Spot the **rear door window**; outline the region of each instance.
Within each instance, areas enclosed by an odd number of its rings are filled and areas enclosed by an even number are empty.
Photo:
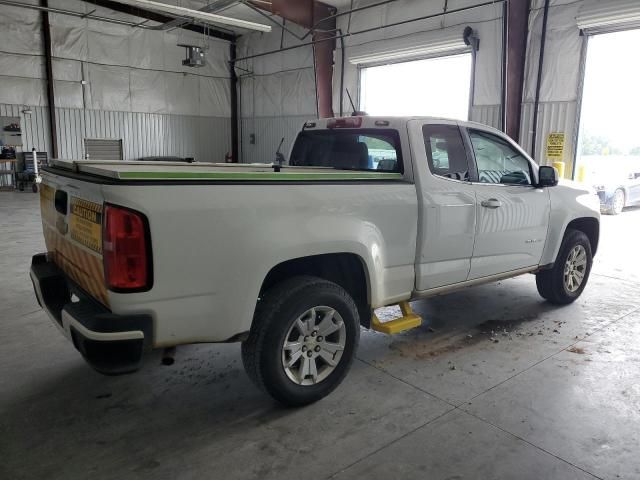
[[[386,172],[403,172],[399,136],[396,130],[334,129],[332,130],[304,131],[299,134],[295,142],[289,161],[290,166],[326,167],[344,170],[377,171]]]
[[[457,125],[447,125],[427,124],[422,127],[428,163],[430,170],[434,175],[456,180],[466,181],[470,180],[469,165],[462,135]]]

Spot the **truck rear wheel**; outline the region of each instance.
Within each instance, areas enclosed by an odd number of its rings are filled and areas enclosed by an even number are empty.
[[[567,230],[561,246],[554,267],[536,274],[536,283],[539,294],[551,303],[562,305],[571,303],[579,297],[586,286],[592,265],[592,253],[589,239],[583,232],[576,230]]]
[[[285,281],[269,289],[259,301],[249,337],[242,345],[242,359],[246,372],[255,383],[278,401],[289,406],[300,406],[315,402],[327,395],[339,385],[349,370],[354,357],[359,338],[359,319],[357,307],[350,295],[341,287],[331,282],[316,277],[300,276]]]

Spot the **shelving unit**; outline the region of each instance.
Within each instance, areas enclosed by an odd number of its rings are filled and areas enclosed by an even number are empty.
[[[0,119],[0,190],[14,190],[16,187],[16,173],[19,169],[19,156],[22,151],[23,142],[22,137],[21,121],[20,117],[1,116]]]
[[[18,161],[15,159],[0,159],[0,190],[12,190],[16,188],[15,181],[15,173]]]

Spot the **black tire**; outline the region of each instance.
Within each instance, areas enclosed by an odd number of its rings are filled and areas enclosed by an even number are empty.
[[[32,185],[32,191],[33,193],[37,193],[38,191],[38,185],[34,183]]]
[[[617,215],[621,213],[623,209],[626,202],[626,195],[623,189],[617,189],[607,203],[603,213],[611,215]],[[622,200],[621,207],[616,205],[616,197],[622,196]]]
[[[590,242],[587,236],[581,231],[569,229],[565,234],[555,262],[553,268],[540,272],[536,274],[536,284],[539,294],[551,303],[559,305],[565,305],[573,302],[580,296],[587,284],[592,265],[592,252]],[[572,292],[566,287],[564,279],[564,271],[569,255],[577,245],[582,245],[586,253],[586,266],[584,270],[584,277],[578,289]]]
[[[254,383],[280,403],[290,406],[302,406],[319,400],[334,390],[344,378],[352,363],[359,339],[359,318],[357,306],[350,295],[341,287],[331,282],[311,276],[297,276],[282,282],[269,289],[258,302],[253,324],[248,339],[242,343],[242,358],[245,370]],[[344,349],[338,363],[328,376],[316,384],[308,385],[297,384],[287,376],[282,359],[285,337],[296,319],[310,309],[319,306],[327,306],[337,311],[342,318],[346,332]]]

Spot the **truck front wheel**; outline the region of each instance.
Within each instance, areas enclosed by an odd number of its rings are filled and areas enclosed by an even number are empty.
[[[571,303],[579,297],[586,286],[592,265],[592,253],[589,239],[583,232],[576,230],[567,230],[553,268],[540,272],[536,274],[536,283],[539,294],[551,303],[562,305]]]
[[[349,370],[354,357],[359,338],[359,319],[357,307],[350,295],[341,287],[331,282],[316,277],[298,276],[285,281],[269,289],[259,300],[249,337],[242,345],[242,358],[245,369],[250,378],[260,387],[281,403],[292,406],[302,406],[316,401],[327,395],[339,385]]]

